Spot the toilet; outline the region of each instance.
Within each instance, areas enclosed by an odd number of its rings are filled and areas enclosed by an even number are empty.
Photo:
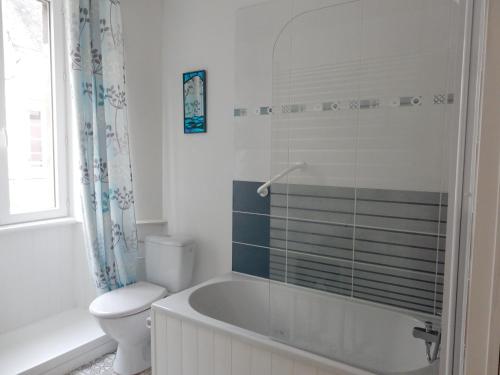
[[[119,343],[113,367],[114,371],[121,375],[133,375],[145,370],[151,366],[150,330],[148,326],[148,320],[152,303],[169,295],[180,291],[190,286],[193,270],[195,246],[194,241],[187,236],[176,235],[172,236],[148,236],[145,240],[145,250],[146,280],[104,294],[96,298],[89,306],[90,313],[96,317],[103,331]]]

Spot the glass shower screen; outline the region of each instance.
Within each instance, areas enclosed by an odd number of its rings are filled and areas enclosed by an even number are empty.
[[[377,373],[403,373],[420,369],[431,372],[438,366],[440,324],[443,307],[444,268],[446,251],[448,193],[454,189],[460,103],[463,33],[463,4],[453,0],[389,0],[337,1],[275,0],[265,14],[279,24],[273,46],[272,67],[272,114],[270,122],[271,177],[296,163],[305,162],[306,166],[289,174],[270,187],[269,250],[270,334],[274,339],[318,355]],[[419,330],[432,332],[436,340],[427,345],[418,335]]]

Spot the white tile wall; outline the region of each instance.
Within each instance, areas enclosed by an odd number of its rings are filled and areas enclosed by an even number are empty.
[[[366,0],[346,3],[334,0],[280,0],[239,10],[237,15],[235,108],[248,108],[248,115],[235,119],[235,180],[261,181],[278,172],[294,161],[306,161],[309,167],[290,176],[289,183],[433,191],[444,191],[447,187],[450,143],[456,138],[458,104],[434,105],[433,94],[457,92],[460,32],[457,25],[459,7],[452,2],[439,0]],[[376,98],[380,100],[380,109],[348,111],[349,99]],[[422,96],[422,104],[414,107],[392,107],[391,103],[401,96]],[[306,113],[280,114],[281,106],[291,104],[306,104]],[[342,111],[317,111],[319,103],[339,101]],[[273,105],[273,115],[257,117],[253,112],[256,107]],[[298,16],[283,29],[292,15]]]
[[[294,356],[276,352],[251,341],[245,341],[227,334],[167,315],[161,312],[153,311],[152,344],[153,356],[153,374],[158,375],[297,375],[354,375],[344,370],[337,370],[327,369],[322,365],[302,360]]]
[[[254,112],[259,106],[268,105],[272,102],[272,63],[271,54],[274,44],[274,38],[269,36],[278,34],[291,15],[291,10],[288,0],[276,0],[240,9],[236,13],[236,35],[237,41],[235,47],[235,108],[241,107],[248,108],[252,119],[243,118],[236,120],[234,126],[235,165],[233,178],[237,180],[260,181],[269,179],[271,172],[270,158],[271,144],[271,116],[254,116]],[[258,24],[258,29],[254,26]]]

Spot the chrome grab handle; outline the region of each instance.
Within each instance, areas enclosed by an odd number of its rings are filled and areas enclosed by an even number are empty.
[[[266,197],[269,193],[268,189],[271,184],[285,176],[291,172],[295,170],[304,168],[307,164],[304,162],[296,162],[273,177],[268,181],[262,185],[257,189],[257,193],[262,197]]]

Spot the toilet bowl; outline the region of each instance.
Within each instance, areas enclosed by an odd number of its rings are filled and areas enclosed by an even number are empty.
[[[114,371],[121,375],[133,375],[150,367],[150,333],[147,324],[147,320],[150,315],[150,308],[152,303],[166,296],[167,292],[165,288],[146,282],[139,282],[129,286],[107,293],[96,298],[89,307],[89,311],[96,317],[103,331],[118,343],[117,353],[114,362]]]
[[[132,375],[148,369],[151,365],[150,329],[148,323],[152,303],[165,297],[170,293],[178,292],[188,287],[191,281],[194,259],[194,243],[190,238],[183,236],[152,236],[145,239],[146,281],[141,281],[130,285],[104,294],[96,298],[89,306],[90,313],[96,317],[100,326],[104,332],[118,343],[117,353],[114,361],[113,368],[118,375]]]

